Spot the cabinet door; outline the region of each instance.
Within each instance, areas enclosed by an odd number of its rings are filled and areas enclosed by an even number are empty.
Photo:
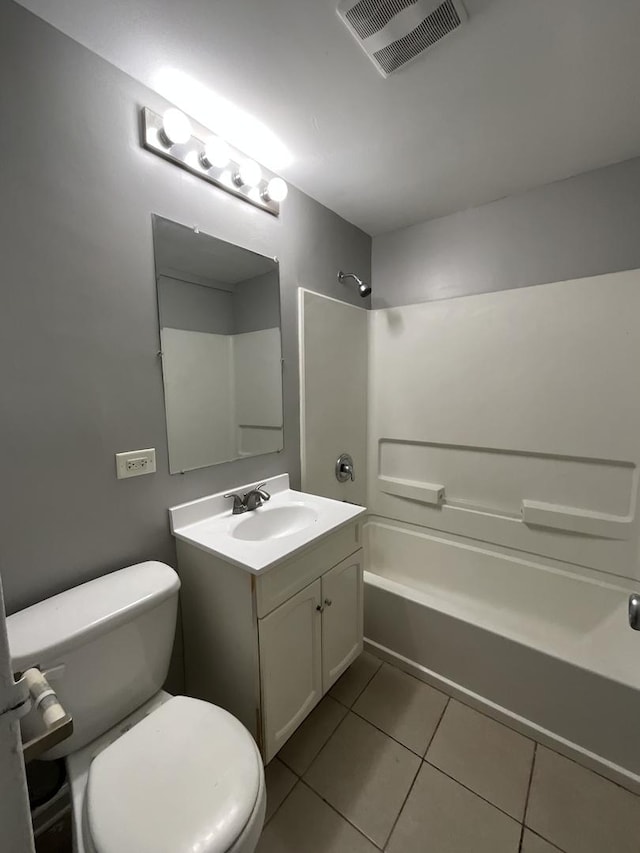
[[[317,580],[299,592],[259,622],[260,663],[265,764],[273,757],[321,698],[322,693],[321,640],[321,581]]]
[[[325,693],[363,649],[363,579],[362,550],[360,550],[337,565],[322,577],[322,598],[323,602],[322,627],[323,631],[322,644],[323,689]]]

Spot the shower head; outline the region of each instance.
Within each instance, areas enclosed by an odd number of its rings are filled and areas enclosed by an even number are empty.
[[[352,273],[345,273],[339,270],[338,277],[338,282],[345,283],[346,279],[352,278],[357,285],[360,296],[363,298],[371,294],[371,286],[365,282],[356,275]]]

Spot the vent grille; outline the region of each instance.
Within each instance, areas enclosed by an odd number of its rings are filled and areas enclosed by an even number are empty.
[[[406,8],[416,4],[418,0],[380,0],[362,0],[346,12],[345,17],[351,26],[361,39],[365,39],[380,31],[400,12]]]
[[[387,76],[402,67],[459,27],[468,18],[461,0],[361,0],[341,0],[337,12],[354,37],[383,75]]]
[[[373,53],[374,57],[385,73],[389,74],[396,70],[461,25],[461,19],[451,0],[446,0],[439,7],[426,18],[413,30],[405,36],[393,42],[386,47]]]

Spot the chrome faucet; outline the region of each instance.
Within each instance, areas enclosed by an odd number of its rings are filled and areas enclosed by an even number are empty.
[[[223,497],[233,499],[233,508],[232,515],[240,514],[257,509],[270,499],[270,494],[263,488],[267,483],[263,483],[243,495],[236,493],[225,494]]]

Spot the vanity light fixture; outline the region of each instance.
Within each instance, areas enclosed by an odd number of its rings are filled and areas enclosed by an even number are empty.
[[[161,115],[147,108],[142,109],[142,143],[145,148],[235,196],[277,216],[280,212],[280,204],[287,195],[288,188],[284,180],[261,166],[222,138],[213,134],[172,106]]]
[[[176,144],[181,144],[185,143],[190,139],[192,131],[190,121],[181,111],[176,108],[170,108],[164,114],[162,118],[161,139],[169,148]]]
[[[279,177],[275,177],[268,182],[267,187],[263,190],[262,197],[267,201],[281,202],[288,196],[288,187],[285,181]]]
[[[237,186],[257,187],[262,179],[262,170],[259,164],[253,160],[249,159],[245,159],[240,164],[238,169],[234,175],[233,179]]]
[[[228,165],[230,158],[230,150],[228,145],[225,140],[218,136],[211,136],[205,141],[204,150],[200,156],[200,160],[203,166],[207,169],[213,167],[220,169]]]

